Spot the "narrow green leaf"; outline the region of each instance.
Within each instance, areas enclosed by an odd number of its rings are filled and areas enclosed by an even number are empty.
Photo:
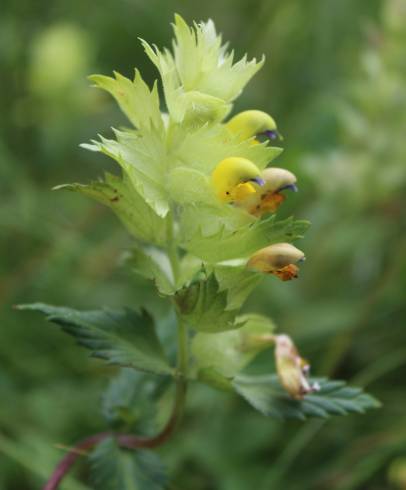
[[[367,410],[380,407],[380,403],[376,399],[357,388],[348,387],[344,382],[330,381],[326,379],[313,379],[312,382],[318,382],[320,386],[320,391],[305,396],[303,400],[293,400],[282,388],[276,375],[269,375],[247,376],[236,376],[233,382],[234,390],[256,409],[265,415],[280,418],[291,418],[304,419],[308,417],[320,417],[325,418],[335,415],[345,415],[351,413],[362,413]]]
[[[120,449],[113,437],[106,439],[99,444],[90,455],[91,469],[91,479],[94,490],[163,490],[167,484],[167,480],[166,473],[158,456],[154,453],[150,451],[131,451]]]
[[[22,305],[18,309],[37,311],[44,313],[48,320],[61,326],[64,331],[75,338],[79,344],[91,350],[92,356],[106,360],[109,364],[115,364],[157,374],[172,374],[173,370],[168,363],[159,340],[156,334],[152,317],[144,309],[141,314],[129,309],[110,309],[87,311],[80,311],[64,307],[57,307],[39,303]]]

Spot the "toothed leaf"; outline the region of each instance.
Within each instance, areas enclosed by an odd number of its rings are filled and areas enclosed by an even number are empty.
[[[327,418],[333,415],[346,415],[352,413],[363,413],[367,410],[380,407],[380,403],[370,395],[365,393],[361,389],[347,386],[345,382],[325,379],[313,379],[312,383],[317,382],[320,386],[320,391],[305,396],[303,400],[294,400],[282,388],[276,375],[269,375],[247,376],[236,376],[233,382],[234,390],[250,404],[264,415],[282,419],[287,418],[305,419],[309,417],[318,417]]]
[[[209,276],[205,277],[178,291],[175,296],[177,305],[181,314],[189,325],[197,331],[208,332],[219,332],[236,328],[234,323],[238,310],[226,310],[227,304],[227,291],[219,291],[219,284],[213,273]]]
[[[130,430],[145,434],[155,433],[157,429],[156,424],[156,404],[154,403],[157,390],[159,383],[164,378],[151,377],[148,373],[144,373],[128,368],[122,368],[116,376],[112,379],[102,395],[101,404],[102,413],[107,422],[117,430]]]
[[[43,312],[48,320],[62,327],[64,331],[75,338],[80,345],[89,349],[92,356],[105,360],[110,364],[115,364],[125,367],[129,367],[156,374],[172,374],[173,370],[168,363],[159,340],[156,334],[152,317],[144,309],[141,313],[128,309],[109,309],[86,311],[75,310],[70,308],[53,306],[40,303],[21,305],[19,309]]]
[[[264,64],[264,58],[258,64],[255,59],[249,62],[245,56],[239,61],[233,64],[234,52],[226,53],[227,46],[222,44],[221,36],[217,35],[213,21],[202,22],[190,28],[179,15],[175,15],[174,31],[175,35],[174,48],[174,58],[179,77],[185,90],[197,90],[230,102],[238,96],[246,84]]]
[[[183,229],[189,229],[189,233],[184,235],[182,246],[191,253],[210,263],[215,263],[249,256],[258,250],[273,243],[286,242],[292,242],[297,239],[302,237],[309,226],[309,222],[302,220],[295,220],[291,217],[281,221],[277,221],[274,215],[262,220],[242,226],[235,230],[229,229],[224,226],[217,230],[212,234],[208,234],[193,216],[193,209],[188,216],[184,216]]]
[[[146,53],[159,70],[162,79],[166,101],[171,117],[177,122],[182,123],[189,127],[197,127],[207,123],[221,121],[231,109],[231,102],[239,95],[246,84],[263,65],[264,59],[257,63],[255,59],[248,62],[246,56],[233,65],[233,53],[226,53],[226,46],[222,46],[220,36],[217,36],[212,20],[196,24],[191,29],[180,16],[176,14],[174,27],[175,39],[173,47],[174,55],[167,50],[161,51],[155,46],[150,46],[146,41],[142,41]]]
[[[169,210],[168,196],[163,178],[166,168],[166,154],[165,145],[162,136],[154,129],[150,129],[152,130],[139,132],[135,131],[115,131],[117,140],[111,140],[101,137],[99,142],[94,140],[91,144],[83,144],[82,147],[92,151],[97,151],[105,154],[116,161],[127,176],[134,188],[150,207],[161,217],[165,217]]]
[[[113,437],[109,437],[102,441],[93,451],[90,456],[91,468],[91,478],[93,490],[163,490],[167,484],[167,478],[165,470],[158,456],[154,452],[142,450],[134,452],[119,448]]]
[[[159,96],[156,83],[151,91],[142,78],[138,70],[136,70],[134,79],[133,81],[114,71],[115,78],[102,75],[92,75],[89,78],[96,86],[109,92],[115,99],[123,112],[128,118],[134,126],[138,128],[148,127],[152,124],[158,129],[163,130],[163,123],[159,107]]]

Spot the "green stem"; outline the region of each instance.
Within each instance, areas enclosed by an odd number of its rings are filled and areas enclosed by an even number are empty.
[[[173,277],[174,284],[176,288],[179,279],[180,273],[180,268],[178,252],[178,247],[177,242],[175,237],[174,226],[175,226],[174,219],[174,211],[172,208],[168,215],[167,222],[167,252],[169,260],[171,265]]]
[[[186,397],[187,384],[188,358],[188,335],[187,328],[180,314],[177,311],[177,366],[178,370],[176,384],[176,391],[175,402],[173,412],[173,416],[177,424],[183,413]],[[178,251],[178,246],[175,234],[175,223],[174,216],[175,214],[173,206],[168,217],[167,240],[167,253],[171,264],[175,287],[176,287],[180,276],[180,267]]]
[[[187,328],[181,317],[178,314],[178,367],[179,373],[183,376],[187,375],[188,359],[188,335]]]

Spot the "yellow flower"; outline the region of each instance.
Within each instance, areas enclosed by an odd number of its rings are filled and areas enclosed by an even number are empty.
[[[278,136],[277,126],[273,118],[265,112],[257,110],[248,110],[240,113],[235,116],[226,123],[226,127],[233,133],[237,135],[244,140],[253,137],[264,136],[272,140],[276,139]]]
[[[250,269],[258,272],[269,273],[274,275],[285,281],[298,277],[298,269],[297,263],[305,259],[304,253],[289,243],[277,243],[259,250],[248,260],[247,267]]]
[[[223,202],[238,203],[246,199],[248,196],[257,192],[257,187],[263,185],[264,183],[259,170],[254,163],[247,159],[238,157],[230,157],[223,160],[217,165],[212,174],[212,183],[218,198]]]

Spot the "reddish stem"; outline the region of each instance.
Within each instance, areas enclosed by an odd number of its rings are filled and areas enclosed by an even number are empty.
[[[59,484],[65,475],[69,470],[76,460],[80,455],[80,450],[86,450],[90,449],[107,437],[112,434],[108,432],[96,434],[85,439],[80,442],[72,448],[60,462],[55,469],[52,475],[46,484],[43,488],[43,490],[54,490],[58,488]]]
[[[179,380],[177,386],[177,392],[173,411],[167,423],[161,432],[152,437],[148,437],[126,434],[115,434],[111,432],[104,432],[93,435],[81,441],[72,448],[59,463],[48,481],[43,488],[43,490],[57,490],[60,483],[81,454],[81,451],[91,449],[108,437],[115,437],[119,446],[129,449],[155,448],[167,441],[174,431],[182,414],[182,410],[186,393],[186,384],[183,380]]]

